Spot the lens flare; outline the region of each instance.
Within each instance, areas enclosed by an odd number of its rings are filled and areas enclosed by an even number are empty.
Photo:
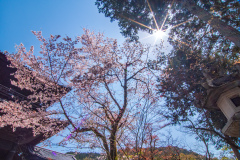
[[[152,9],[150,4],[148,0],[147,1],[147,3],[153,18],[155,25],[156,29],[154,29],[141,23],[130,18],[126,17],[122,15],[120,15],[120,16],[133,22],[148,29],[153,31],[153,35],[148,36],[143,38],[144,39],[151,37],[155,37],[155,41],[154,44],[155,44],[157,40],[162,39],[167,36],[172,39],[179,42],[179,43],[183,44],[187,46],[191,46],[186,43],[176,39],[174,39],[166,34],[166,30],[162,30],[162,29],[165,24],[167,18],[169,14],[169,10],[167,13],[161,26],[162,27],[159,27],[157,21],[155,17]],[[189,22],[193,20],[194,19],[190,19],[186,21],[171,27],[171,29],[172,29],[181,25]],[[173,5],[174,1],[175,0],[172,0],[172,2],[169,8],[167,9],[170,10]]]
[[[155,30],[153,34],[156,39],[163,39],[166,35],[164,31],[162,30],[156,30],[156,32]]]

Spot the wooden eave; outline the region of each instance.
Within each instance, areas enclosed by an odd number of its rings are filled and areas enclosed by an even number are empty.
[[[32,132],[32,129],[28,128],[16,128],[16,130],[14,133],[10,125],[0,129],[0,143],[4,141],[8,142],[6,143],[4,143],[9,145],[7,148],[5,145],[5,147],[0,144],[0,149],[9,150],[14,143],[16,143],[20,145],[29,145],[33,146],[53,136],[54,135],[51,131],[47,133],[45,133],[45,135],[42,133],[34,136]],[[63,129],[70,124],[66,121],[60,121],[55,125],[60,126],[60,127],[59,131]],[[55,127],[54,125],[53,127]]]

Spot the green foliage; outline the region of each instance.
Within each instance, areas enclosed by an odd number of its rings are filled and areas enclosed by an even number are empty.
[[[236,158],[235,159],[234,154],[232,150],[229,146],[223,146],[221,150],[220,157],[221,160],[235,160]]]

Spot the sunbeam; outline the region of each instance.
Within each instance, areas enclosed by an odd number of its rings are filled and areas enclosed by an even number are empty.
[[[123,16],[122,17],[129,20],[140,25],[153,31],[155,29],[152,29],[152,28],[145,25],[130,18],[126,17],[122,15],[119,16]]]
[[[167,34],[165,33],[167,29],[163,30],[162,29],[165,24],[167,18],[169,13],[169,9],[171,9],[172,6],[174,2],[174,0],[172,0],[172,2],[169,8],[168,9],[168,11],[160,28],[159,27],[156,19],[154,14],[153,13],[151,6],[148,0],[147,1],[147,3],[153,18],[156,28],[157,29],[154,29],[141,23],[130,18],[126,17],[122,15],[119,16],[123,16],[122,17],[129,20],[137,24],[146,28],[148,28],[148,29],[153,31],[153,35],[152,35],[142,38],[142,40],[150,37],[155,37],[155,39],[154,46],[156,42],[159,39],[163,39],[163,36],[167,36]],[[169,28],[171,29],[175,28],[192,20],[194,19],[191,19],[186,21],[171,27]],[[178,42],[187,46],[189,46],[188,44],[179,40],[173,38],[169,36],[169,38],[174,39],[172,40],[178,41]]]
[[[150,10],[153,16],[153,17],[157,30],[159,30],[159,28],[157,22],[155,18],[155,15],[154,15],[151,7],[148,0],[147,1],[147,3]]]
[[[174,2],[174,0],[173,0],[170,7],[168,10],[168,11],[162,24],[160,29],[161,31],[163,27],[167,18],[169,13],[169,9],[171,9],[172,6]]]

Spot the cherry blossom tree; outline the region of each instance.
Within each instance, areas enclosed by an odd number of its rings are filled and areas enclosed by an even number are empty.
[[[37,111],[32,109],[32,105],[27,105],[27,104],[23,102],[7,101],[2,101],[4,102],[0,102],[1,113],[3,114],[0,118],[0,122],[1,128],[7,126],[11,126],[15,132],[17,128],[31,128],[33,132],[33,135],[36,135],[42,133],[45,135],[49,134],[49,132],[52,136],[67,126],[67,123],[63,121],[59,121],[59,119],[51,118],[49,117],[52,115],[57,113],[53,111],[46,112],[45,107],[41,108],[42,109],[38,108]]]
[[[1,74],[2,78],[0,84],[1,89],[0,108],[1,115],[0,118],[0,128],[6,131],[12,129],[13,131],[30,132],[31,128],[33,132],[33,136],[36,136],[36,134],[42,133],[46,136],[47,134],[48,136],[53,135],[64,128],[68,125],[68,121],[59,121],[59,119],[51,118],[50,117],[58,113],[54,111],[50,111],[46,112],[46,109],[55,102],[54,97],[57,96],[62,96],[66,94],[65,89],[68,91],[68,89],[58,85],[54,86],[62,93],[57,95],[56,93],[45,95],[45,103],[40,103],[40,100],[32,99],[30,95],[35,94],[28,88],[24,88],[22,85],[14,86],[17,85],[16,80],[18,80],[11,75],[17,70],[20,72],[25,72],[33,75],[33,72],[25,66],[21,65],[14,65],[14,61],[12,61],[12,66],[10,67],[7,65],[11,65],[11,61],[8,61],[5,55],[1,52]],[[46,85],[44,79],[36,76],[32,76],[30,83],[34,85],[38,84],[43,87],[37,91],[41,94],[47,91],[53,90],[52,85]],[[20,128],[24,128],[26,130],[21,130]],[[12,60],[10,56],[8,58]],[[49,84],[53,84],[50,81]],[[13,85],[11,85],[11,80],[12,82]],[[17,73],[15,76],[17,77]]]
[[[54,101],[59,102],[47,113],[59,113],[61,118],[65,118],[71,124],[72,132],[69,136],[62,141],[62,144],[73,141],[78,142],[79,146],[86,144],[92,147],[101,147],[105,152],[109,160],[113,160],[117,159],[117,148],[124,140],[125,134],[140,120],[139,116],[146,108],[158,106],[161,98],[156,94],[155,84],[156,80],[153,73],[148,67],[148,60],[149,46],[145,46],[140,43],[131,43],[127,40],[120,47],[116,40],[104,37],[103,34],[95,34],[88,30],[84,30],[84,35],[76,37],[73,41],[70,37],[63,38],[63,42],[59,39],[60,35],[52,36],[48,39],[43,38],[41,32],[33,32],[42,43],[39,57],[35,56],[33,46],[28,52],[22,44],[17,47],[17,53],[13,54],[6,53],[12,62],[12,66],[19,68],[15,74],[18,81],[13,83],[18,86],[29,90],[34,93],[28,97],[34,102],[39,102],[46,105],[50,101]],[[62,97],[57,85],[61,84],[72,90],[64,97]],[[45,84],[44,86],[36,82],[34,77],[38,77],[38,80]],[[27,107],[32,106],[29,103]],[[158,112],[156,108],[155,113]]]

